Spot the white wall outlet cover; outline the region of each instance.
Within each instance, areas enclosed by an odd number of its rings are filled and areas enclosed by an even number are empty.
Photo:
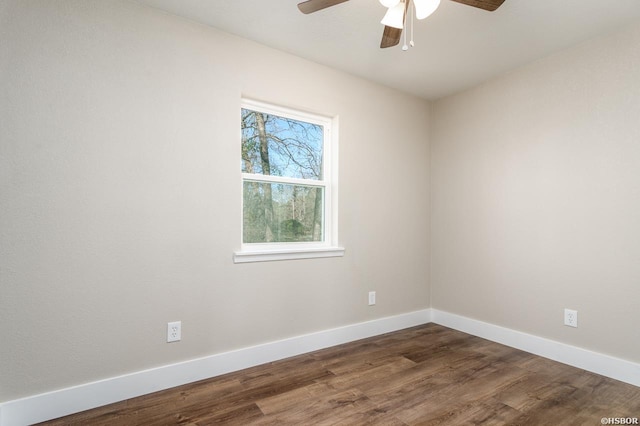
[[[167,325],[167,343],[180,341],[181,339],[181,321],[177,321],[175,322],[169,322]]]
[[[564,311],[564,325],[572,327],[578,327],[578,313],[576,310],[566,309]]]

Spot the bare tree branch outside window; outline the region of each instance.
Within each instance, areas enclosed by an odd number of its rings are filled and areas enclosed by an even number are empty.
[[[319,125],[242,108],[241,113],[242,147],[242,172],[256,175],[281,177],[308,180],[309,184],[294,184],[245,179],[243,191],[243,243],[323,241],[323,223],[324,187],[313,183],[322,180],[324,141],[324,128]]]

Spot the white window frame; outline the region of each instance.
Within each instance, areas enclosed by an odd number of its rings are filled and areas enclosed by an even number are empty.
[[[323,235],[323,241],[316,242],[244,243],[242,227],[245,221],[242,216],[240,235],[241,249],[235,252],[233,257],[234,263],[240,263],[285,260],[333,257],[344,256],[345,248],[338,246],[338,205],[337,201],[338,185],[338,117],[329,117],[266,103],[259,101],[242,98],[240,108],[256,111],[323,126],[323,180],[308,180],[269,175],[246,173],[241,173],[240,185],[241,205],[243,201],[244,181],[270,182],[310,186],[319,186],[324,188]],[[241,207],[242,215],[245,208]]]

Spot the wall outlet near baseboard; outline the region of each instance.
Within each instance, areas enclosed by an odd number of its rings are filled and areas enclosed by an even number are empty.
[[[368,305],[371,306],[376,304],[376,292],[374,291],[370,291],[368,294]]]
[[[181,321],[177,321],[175,322],[169,322],[167,325],[167,343],[180,341],[181,339]]]
[[[578,327],[578,313],[576,310],[566,309],[565,307],[564,312],[564,325],[572,327]]]

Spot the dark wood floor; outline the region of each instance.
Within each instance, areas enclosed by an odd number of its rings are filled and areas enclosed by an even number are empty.
[[[471,424],[504,425],[599,425],[603,417],[640,417],[640,388],[581,370],[434,324],[428,324],[311,353],[133,399],[45,423],[49,425],[198,425],[221,424],[246,425],[462,425]]]

